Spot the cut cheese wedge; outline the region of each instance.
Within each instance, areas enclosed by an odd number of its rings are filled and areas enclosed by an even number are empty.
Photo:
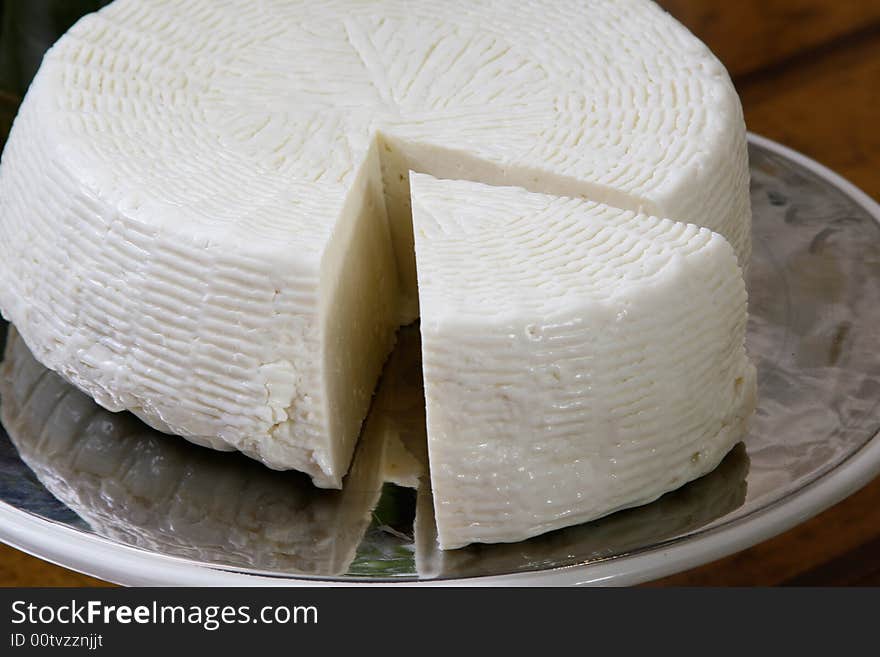
[[[430,469],[440,547],[453,548],[476,542],[509,542],[597,518],[622,508],[643,504],[713,469],[744,433],[755,403],[755,371],[745,354],[746,290],[734,251],[723,237],[704,228],[579,200],[414,174],[411,179],[419,291]]]
[[[0,167],[0,307],[40,360],[111,410],[131,410],[153,426],[220,449],[237,449],[272,467],[306,471],[318,486],[340,487],[396,326],[416,318],[418,307],[409,192],[410,170],[591,200],[704,225],[729,239],[744,266],[748,263],[750,217],[745,129],[740,104],[726,71],[709,50],[660,8],[646,0],[565,0],[554,2],[365,0],[300,1],[120,0],[82,19],[48,52],[16,118]]]

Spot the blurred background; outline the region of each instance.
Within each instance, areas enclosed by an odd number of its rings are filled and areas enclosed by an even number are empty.
[[[880,0],[659,0],[662,5],[707,44],[726,65],[741,96],[748,129],[804,153],[843,175],[875,199],[880,199],[880,130],[877,123],[880,104]],[[860,492],[791,531],[726,559],[662,580],[654,585],[880,585],[880,480],[875,480]],[[78,17],[108,3],[100,0],[0,0],[0,142],[4,140],[18,105],[45,51]],[[100,582],[32,558],[0,543],[0,585],[78,586]]]

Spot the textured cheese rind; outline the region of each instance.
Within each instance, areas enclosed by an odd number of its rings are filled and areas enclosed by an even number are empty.
[[[453,548],[476,542],[512,542],[647,502],[713,469],[744,433],[755,402],[755,371],[745,354],[746,292],[734,252],[722,236],[696,226],[632,213],[594,203],[460,181],[443,181],[415,173],[411,178],[421,310],[421,328],[430,465],[440,547]]]
[[[78,22],[47,54],[13,127],[0,171],[0,309],[20,330],[38,358],[112,410],[130,409],[155,426],[215,447],[239,449],[272,467],[303,469],[321,486],[339,486],[366,407],[366,397],[391,342],[390,325],[414,318],[417,302],[407,181],[409,169],[597,200],[704,225],[727,236],[745,265],[749,252],[748,171],[741,107],[726,72],[705,46],[655,5],[644,0],[533,2],[408,1],[252,2],[244,0],[120,0]],[[363,298],[352,284],[362,277],[387,283]],[[382,178],[386,209],[372,196]]]
[[[432,497],[429,487],[418,491],[415,522],[416,569],[421,578],[456,578],[519,572],[539,568],[548,568],[609,558],[660,545],[703,529],[742,506],[748,493],[746,480],[750,463],[744,444],[738,443],[711,473],[644,506],[610,515],[596,521],[535,537],[524,543],[504,544],[474,544],[466,548],[455,550],[438,550]]]
[[[15,330],[11,328],[0,373],[0,418],[19,454],[49,491],[86,521],[101,536],[154,551],[208,562],[325,576],[345,574],[370,523],[389,469],[406,478],[405,454],[388,433],[367,432],[357,449],[342,492],[316,489],[303,474],[271,472],[251,461],[196,449],[149,429],[126,414],[112,414],[35,361]]]
[[[244,178],[226,183],[248,191],[240,209],[185,206],[189,186],[208,194],[196,181],[158,201],[122,196],[125,186],[110,172],[97,167],[96,145],[75,134],[61,135],[43,127],[52,123],[50,85],[41,82],[56,71],[44,66],[17,119],[15,135],[34,135],[30,141],[11,139],[0,168],[3,221],[3,312],[18,326],[39,360],[62,374],[110,410],[130,409],[153,426],[217,448],[235,448],[276,468],[295,468],[310,474],[320,486],[338,487],[346,469],[382,363],[393,342],[396,280],[381,195],[377,198],[378,165],[372,147],[360,154],[362,162],[344,190],[334,185],[283,180],[260,199],[263,171],[236,171]],[[180,150],[178,163],[184,168],[197,165],[183,158],[199,159],[199,152]],[[161,179],[145,181],[144,190],[162,189]],[[200,159],[210,163],[215,155],[205,151]]]

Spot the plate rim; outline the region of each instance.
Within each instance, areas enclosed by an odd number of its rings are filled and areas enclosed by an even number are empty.
[[[633,553],[602,560],[535,571],[433,580],[370,580],[354,578],[337,579],[304,575],[280,575],[250,571],[162,554],[123,544],[39,517],[0,500],[0,541],[47,562],[106,581],[127,586],[519,586],[632,586],[694,568],[745,549],[778,535],[816,515],[854,493],[880,474],[880,434],[879,430],[863,445],[830,470],[788,496],[769,504],[750,515],[706,530],[694,536]],[[880,204],[844,177],[802,153],[766,137],[748,131],[748,142],[789,159],[829,182],[859,205],[880,224]]]

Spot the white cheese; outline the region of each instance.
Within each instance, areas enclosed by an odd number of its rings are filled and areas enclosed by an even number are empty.
[[[704,225],[726,236],[745,265],[749,252],[748,170],[742,109],[728,75],[706,47],[648,0],[568,0],[553,2],[385,0],[379,1],[120,0],[80,21],[48,52],[15,121],[0,169],[0,306],[40,360],[112,410],[130,409],[156,427],[217,448],[240,450],[272,467],[302,469],[320,486],[339,487],[396,326],[416,317],[417,299],[408,188],[409,170],[575,196]]]
[[[746,289],[733,249],[720,235],[696,226],[638,214],[587,201],[413,174],[411,181],[419,291],[429,459],[440,547],[453,548],[475,542],[510,542],[642,504],[712,470],[744,434],[755,403],[755,371],[745,355]]]

